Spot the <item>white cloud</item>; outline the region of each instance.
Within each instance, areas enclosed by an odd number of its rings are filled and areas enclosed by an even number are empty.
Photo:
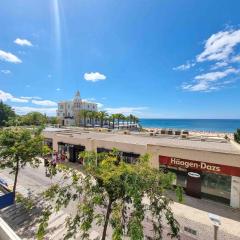
[[[232,62],[240,62],[240,55],[236,56],[232,58]]]
[[[205,42],[204,51],[196,57],[197,62],[209,61],[213,61],[213,60],[217,61],[222,60],[226,60],[233,53],[234,49],[234,47],[240,43],[240,30],[229,30],[227,31],[221,31],[215,34],[214,34]]]
[[[0,71],[4,74],[11,74],[11,71],[6,69],[7,70],[4,69]]]
[[[9,100],[12,102],[25,103],[29,102],[28,101],[27,99],[16,98],[14,97]]]
[[[228,62],[222,61],[220,62],[216,62],[211,68],[211,70],[216,70],[216,69],[228,66]]]
[[[187,62],[187,63],[174,68],[174,70],[185,70],[191,68],[191,64],[196,65],[202,64],[200,69],[206,70],[209,72],[195,76],[193,81],[189,82],[183,83],[182,88],[183,90],[192,91],[210,91],[222,88],[224,85],[228,84],[233,83],[232,76],[229,76],[231,74],[236,74],[240,72],[236,68],[237,63],[240,62],[240,54],[236,52],[239,51],[240,43],[240,29],[231,29],[223,30],[211,35],[205,42],[203,51],[195,57],[196,61]],[[230,79],[222,79],[228,76],[231,77]]]
[[[36,105],[45,106],[51,107],[56,106],[57,106],[57,103],[49,100],[32,100],[32,103]]]
[[[30,100],[35,99],[40,100],[41,98],[37,96],[30,97],[22,96],[19,98],[24,99]]]
[[[92,72],[90,73],[85,73],[84,75],[84,79],[87,81],[97,82],[98,81],[107,79],[106,78],[106,76],[98,72]]]
[[[236,73],[239,72],[235,69],[233,68],[229,68],[224,71],[220,72],[221,71],[212,72],[199,75],[195,77],[196,80],[209,81],[215,81],[219,79],[223,78],[232,73]]]
[[[5,92],[1,90],[0,91],[0,100],[4,102],[9,101],[13,102],[24,103],[28,102],[28,100],[26,99],[17,98],[12,95],[12,94]]]
[[[96,99],[92,97],[90,98],[86,98],[82,99],[82,101],[87,102],[92,102],[96,101]]]
[[[222,71],[211,72],[199,75],[194,78],[195,79],[195,83],[191,84],[183,84],[182,89],[188,91],[196,92],[197,91],[205,91],[209,92],[210,91],[217,90],[224,85],[234,82],[231,80],[227,80],[222,82],[218,80],[220,80],[226,77],[231,74],[236,74],[240,72],[233,68],[229,68],[225,70],[221,72]]]
[[[32,107],[24,106],[22,107],[18,106],[14,106],[13,108],[16,112],[18,114],[22,115],[26,114],[30,112],[39,112],[43,114],[52,115],[56,115],[56,112],[57,108],[42,108]]]
[[[143,110],[145,110],[148,108],[146,107],[120,107],[116,108],[107,108],[103,109],[105,110],[111,114],[121,113],[124,114],[141,114]]]
[[[29,40],[25,39],[22,39],[18,38],[13,42],[16,44],[22,46],[33,46],[31,42]]]
[[[9,52],[6,52],[2,50],[0,50],[0,60],[13,63],[22,63],[22,62],[18,57],[13,54]]]
[[[182,71],[190,69],[190,68],[195,66],[195,63],[191,62],[193,63],[189,62],[185,63],[187,64],[183,64],[173,68],[173,70],[177,70]]]
[[[98,109],[104,108],[102,107],[105,106],[101,103],[96,103],[98,107]]]
[[[56,91],[60,91],[62,89],[58,88],[57,87]]]

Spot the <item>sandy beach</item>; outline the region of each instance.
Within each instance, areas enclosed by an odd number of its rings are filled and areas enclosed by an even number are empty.
[[[234,138],[234,134],[233,133],[225,132],[215,132],[205,131],[189,130],[189,136],[196,137],[200,137],[217,138],[225,138],[226,136],[230,139],[232,140]],[[144,128],[145,131],[150,133],[151,132],[156,134],[161,132],[161,128]],[[178,131],[175,129],[171,129],[173,132],[174,135],[174,131]],[[183,131],[183,128],[182,130],[179,131]],[[185,129],[184,130],[185,132]]]

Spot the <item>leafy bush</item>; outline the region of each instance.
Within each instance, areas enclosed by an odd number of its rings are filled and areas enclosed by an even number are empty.
[[[238,143],[240,143],[240,128],[239,130],[238,128],[236,133],[234,133],[234,140]]]

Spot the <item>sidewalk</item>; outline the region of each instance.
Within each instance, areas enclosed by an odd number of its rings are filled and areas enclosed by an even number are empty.
[[[213,239],[213,227],[211,222],[208,217],[208,212],[210,212],[220,216],[221,223],[222,223],[219,229],[218,240],[240,240],[240,209],[233,209],[226,205],[209,200],[203,199],[198,199],[184,195],[184,204],[178,203],[173,192],[167,194],[175,201],[171,206],[176,218],[180,224],[181,230],[182,240],[193,239],[204,240]],[[47,188],[52,183],[59,180],[57,176],[51,179],[45,177],[45,170],[42,164],[40,168],[32,170],[31,168],[27,168],[21,171],[19,177],[19,181],[16,190],[26,196],[30,193],[28,192],[36,193],[40,192]],[[56,229],[58,224],[60,226],[62,221],[65,216],[74,212],[74,208],[72,204],[69,208],[60,213],[52,219],[56,219],[50,223],[50,229]],[[9,175],[7,171],[1,171],[0,174],[8,183],[10,186],[13,182],[13,175]],[[30,235],[30,234],[35,232],[35,227],[29,224],[27,229],[21,229],[19,233],[24,236],[24,230]],[[79,170],[81,169],[81,165],[69,163],[69,166]],[[196,231],[196,235],[190,233],[186,231],[186,227],[191,230]],[[64,233],[64,227],[61,226],[61,231],[56,235],[58,236]],[[48,238],[51,239],[60,239],[57,237],[55,238]],[[164,240],[169,239],[165,237]],[[32,239],[29,235],[30,238],[25,239]]]
[[[185,195],[184,196],[184,203],[182,204],[178,203],[175,193],[171,192],[167,194],[170,198],[174,200],[173,204],[171,206],[176,218],[180,224],[181,233],[193,239],[204,240],[213,239],[214,234],[213,230],[213,226],[208,216],[208,213],[212,213],[220,216],[221,225],[218,231],[218,240],[240,240],[240,209],[234,209],[224,204],[212,201],[213,200],[195,198]],[[81,171],[81,167],[79,164],[69,163],[68,162],[68,166]],[[196,235],[190,233],[185,229],[186,227],[191,230],[196,231]],[[184,237],[180,239],[185,240]],[[145,199],[146,203],[148,201]]]
[[[191,228],[197,232],[196,239],[213,239],[213,226],[208,216],[209,212],[220,216],[221,225],[220,225],[218,233],[218,239],[223,240],[240,240],[240,209],[234,209],[226,205],[209,200],[205,199],[198,199],[184,195],[184,204],[181,204],[175,201],[172,205],[172,208],[175,215],[180,224],[182,232],[187,233],[184,229],[184,227]],[[194,237],[192,234],[188,233],[188,235]]]

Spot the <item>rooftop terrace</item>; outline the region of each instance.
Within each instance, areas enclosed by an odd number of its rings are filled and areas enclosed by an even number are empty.
[[[67,136],[80,139],[91,139],[98,140],[131,144],[142,145],[146,146],[149,145],[154,145],[161,146],[182,148],[200,150],[214,152],[227,153],[236,154],[240,155],[240,146],[239,148],[232,143],[228,141],[223,138],[212,138],[208,137],[202,138],[198,136],[191,136],[191,135],[186,138],[182,138],[181,136],[169,135],[164,135],[150,136],[147,133],[131,132],[124,134],[124,132],[102,132],[87,130],[79,128],[75,128],[71,129],[67,128],[47,128],[43,131],[56,134],[58,136]]]

